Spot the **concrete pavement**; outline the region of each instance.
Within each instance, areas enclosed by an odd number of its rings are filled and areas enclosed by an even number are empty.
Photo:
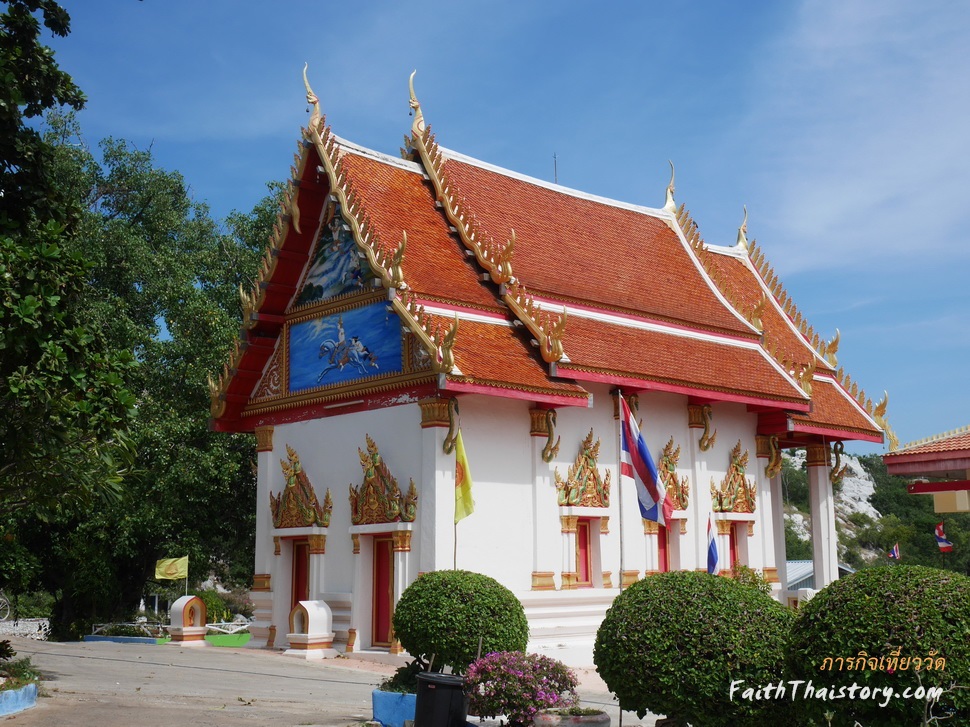
[[[263,725],[318,727],[349,727],[371,719],[371,692],[380,681],[394,671],[394,666],[352,658],[310,662],[267,650],[104,643],[65,643],[10,639],[19,656],[29,656],[45,675],[36,707],[6,719],[12,727],[55,725],[62,727],[130,727],[170,727],[181,723],[202,727],[229,727]],[[619,724],[617,706],[593,670],[579,670],[583,703],[607,709],[613,716],[613,725]],[[653,717],[640,722],[633,714],[623,713],[623,725],[653,725]]]

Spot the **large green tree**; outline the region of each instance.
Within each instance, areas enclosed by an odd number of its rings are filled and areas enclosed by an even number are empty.
[[[156,168],[151,153],[119,140],[105,139],[97,152],[88,147],[71,115],[48,116],[47,141],[56,152],[52,165],[69,196],[84,201],[76,244],[92,265],[88,274],[88,294],[83,302],[86,317],[100,328],[113,347],[133,352],[139,364],[126,372],[125,382],[137,395],[137,416],[130,435],[137,457],[120,500],[87,512],[69,514],[41,530],[27,521],[18,531],[34,553],[41,553],[40,586],[59,595],[56,616],[61,628],[125,615],[154,587],[150,583],[157,558],[190,555],[190,578],[198,582],[214,572],[226,582],[242,584],[251,574],[255,507],[254,442],[250,436],[215,433],[208,428],[209,397],[206,377],[221,368],[239,326],[239,284],[248,284],[278,208],[272,193],[249,214],[234,213],[221,228],[205,206],[192,200],[180,174]]]
[[[59,69],[49,48],[40,42],[41,22],[56,36],[69,33],[69,15],[51,0],[9,0],[0,15],[0,281],[0,511],[7,515],[29,509],[32,516],[48,519],[70,508],[82,507],[101,496],[118,497],[121,479],[130,464],[128,428],[135,400],[124,384],[134,359],[126,349],[113,349],[97,324],[86,317],[83,304],[90,267],[76,242],[80,202],[60,183],[55,170],[55,150],[31,124],[31,119],[61,105],[80,109],[85,99],[68,75]]]

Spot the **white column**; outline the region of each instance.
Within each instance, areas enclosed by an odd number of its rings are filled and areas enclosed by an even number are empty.
[[[562,541],[557,494],[552,481],[552,466],[543,459],[543,451],[548,442],[549,426],[546,418],[548,410],[530,408],[530,437],[531,441],[533,530],[532,535],[532,590],[555,590],[554,574],[559,570],[561,558],[556,544]]]
[[[681,563],[681,568],[687,570],[707,571],[707,523],[713,512],[710,488],[710,478],[707,467],[706,455],[700,448],[700,438],[703,433],[704,422],[702,414],[703,406],[688,404],[688,414],[689,454],[692,465],[692,486],[693,512],[688,521],[688,538],[692,538],[694,557],[692,561]],[[722,569],[729,559],[728,551],[725,547],[724,539],[718,534],[716,538],[719,556],[718,568]],[[716,521],[711,527],[717,526]]]
[[[775,565],[781,590],[786,590],[788,586],[787,571],[787,554],[785,548],[785,526],[784,503],[782,491],[781,474],[770,479],[770,489],[772,496],[772,502],[778,510],[772,514],[771,528],[773,532],[775,547]]]
[[[254,582],[250,597],[254,604],[254,620],[250,627],[252,637],[248,644],[253,647],[266,647],[271,627],[273,621],[273,591],[279,587],[274,566],[280,561],[274,554],[274,545],[272,535],[272,520],[269,502],[272,478],[273,454],[273,426],[256,427],[257,449],[257,488],[255,508],[256,514],[256,525],[254,557]]]
[[[809,498],[812,526],[813,563],[816,589],[820,589],[838,579],[838,542],[836,529],[833,490],[829,477],[829,453],[827,445],[812,445],[807,448],[807,455]]]
[[[448,399],[428,399],[420,402],[422,421],[422,479],[420,488],[418,521],[419,525],[420,559],[418,569],[420,573],[453,568],[455,555],[454,547],[455,471],[455,454],[444,454],[443,445],[448,432]],[[457,567],[461,568],[460,555]]]
[[[749,563],[751,567],[762,571],[766,578],[773,580],[777,572],[774,520],[776,515],[775,509],[781,507],[781,503],[776,503],[773,496],[771,480],[764,471],[770,462],[770,437],[758,435],[756,439],[756,450],[757,454],[755,472],[757,489],[754,538],[758,547],[749,552],[752,556]]]

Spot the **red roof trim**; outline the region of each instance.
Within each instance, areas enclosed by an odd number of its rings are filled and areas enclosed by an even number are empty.
[[[698,334],[709,337],[747,343],[760,340],[761,334],[752,329],[751,336],[746,336],[681,324],[659,318],[627,313],[617,310],[587,305],[572,301],[561,302],[553,298],[533,296],[537,304],[543,305],[543,310],[559,313],[558,307],[565,307],[567,311],[567,316],[575,310],[609,317],[609,322],[623,327],[625,320],[638,325],[627,326],[631,328],[643,329],[643,324],[673,331],[678,331],[690,334]],[[593,316],[581,316],[594,320]],[[568,319],[566,325],[568,331]]]
[[[910,494],[927,494],[951,492],[966,491],[970,490],[970,480],[964,480],[962,481],[934,482],[919,482],[908,484],[907,489]]]
[[[854,430],[842,429],[828,427],[807,425],[797,419],[793,419],[790,433],[798,433],[818,435],[830,440],[841,440],[864,441],[881,444],[884,440],[882,435],[875,435]]]
[[[448,377],[442,389],[449,392],[478,394],[523,400],[559,407],[566,406],[588,407],[592,397],[588,394],[571,396],[524,390],[520,388],[509,388],[505,386],[466,382],[452,379]]]
[[[561,378],[570,378],[580,381],[588,381],[615,385],[639,391],[659,391],[701,397],[714,401],[744,403],[750,405],[778,409],[802,411],[808,411],[810,406],[809,402],[800,402],[765,399],[740,393],[718,391],[679,384],[627,377],[615,374],[585,371],[571,368],[566,364],[559,363],[553,373]]]

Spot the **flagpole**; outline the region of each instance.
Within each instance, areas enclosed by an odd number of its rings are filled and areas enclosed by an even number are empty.
[[[457,570],[457,521],[454,524],[454,542],[453,565],[453,570]]]
[[[618,578],[619,590],[623,592],[624,556],[624,526],[622,486],[623,477],[622,474],[622,435],[621,431],[622,425],[622,407],[620,399],[623,395],[621,390],[617,387],[616,392],[617,398],[617,425],[616,429],[617,437],[618,471],[620,475],[617,479],[618,512],[619,534],[619,571]]]

